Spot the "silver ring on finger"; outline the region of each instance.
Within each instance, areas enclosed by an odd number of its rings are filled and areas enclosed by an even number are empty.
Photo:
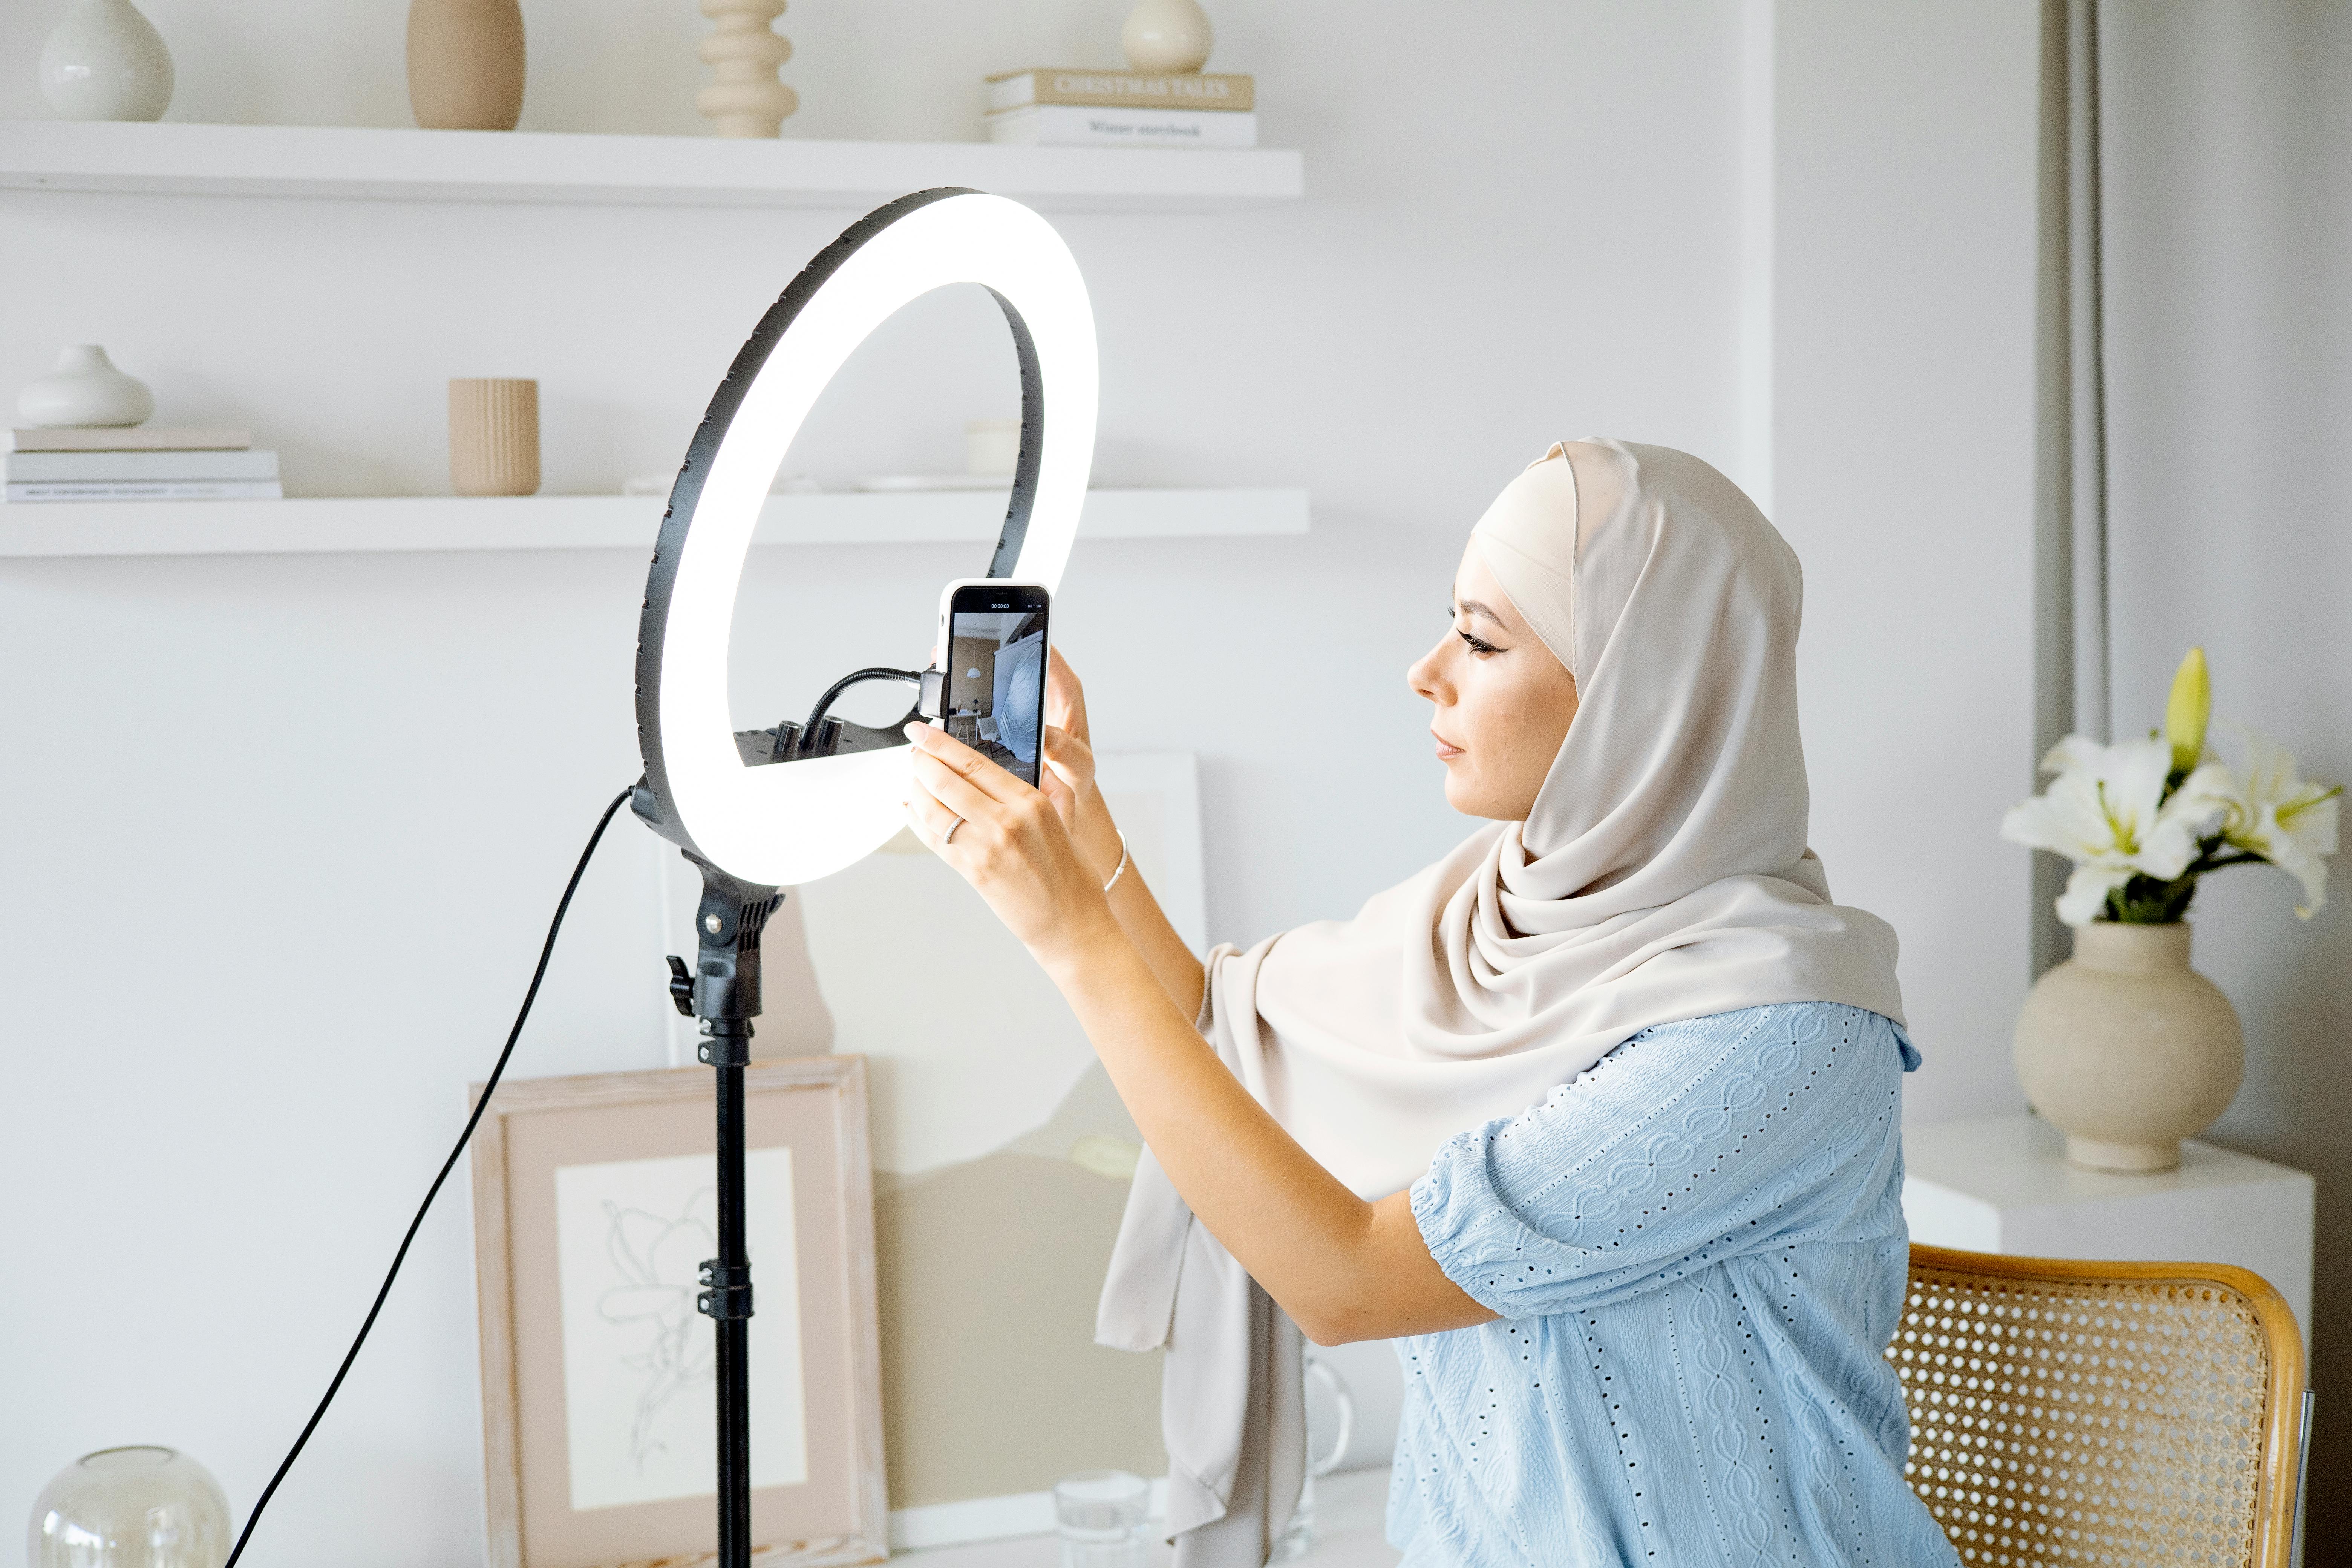
[[[966,819],[959,816],[947,831],[941,840],[943,846],[951,842],[956,833],[965,823]]]

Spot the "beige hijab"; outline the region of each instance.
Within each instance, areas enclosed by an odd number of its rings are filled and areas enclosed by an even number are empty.
[[[1901,1022],[1894,932],[1868,912],[1832,904],[1821,864],[1806,847],[1809,802],[1794,683],[1802,581],[1795,555],[1745,494],[1705,462],[1673,449],[1597,439],[1557,445],[1506,488],[1474,530],[1473,542],[1515,605],[1576,680],[1580,708],[1526,823],[1495,824],[1344,922],[1319,922],[1212,959],[1202,1027],[1228,1066],[1307,1150],[1359,1195],[1377,1199],[1408,1186],[1452,1136],[1534,1105],[1645,1026],[1772,1003],[1819,1001],[1859,1005]],[[1257,1568],[1294,1508],[1304,1446],[1297,1332],[1191,1215],[1149,1156],[1137,1176],[1100,1307],[1097,1341],[1127,1349],[1166,1348],[1162,1415],[1171,1459],[1170,1523],[1185,1568]]]

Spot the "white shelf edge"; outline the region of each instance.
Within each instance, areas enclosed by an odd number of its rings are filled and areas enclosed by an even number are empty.
[[[595,549],[651,550],[666,502],[659,497],[559,496],[519,498],[318,498],[264,500],[13,503],[0,506],[0,559]],[[992,491],[782,495],[771,497],[754,543],[761,545],[949,542],[985,545],[994,541],[1004,511],[1003,494]],[[1099,489],[1088,492],[1079,536],[1086,541],[1304,534],[1309,527],[1308,492],[1295,489]]]
[[[93,193],[667,206],[864,208],[916,190],[950,184],[990,190],[1050,211],[1208,211],[1293,200],[1303,195],[1303,160],[1297,151],[1040,148],[971,142],[880,142],[326,127],[0,121],[0,188]]]

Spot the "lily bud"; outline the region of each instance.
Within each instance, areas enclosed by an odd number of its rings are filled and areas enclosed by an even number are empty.
[[[2210,710],[2210,677],[2202,646],[2189,647],[2176,673],[2167,705],[2165,732],[2171,748],[2171,769],[2178,774],[2196,769],[2202,756]]]

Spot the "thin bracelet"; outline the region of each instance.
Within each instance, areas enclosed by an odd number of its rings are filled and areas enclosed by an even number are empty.
[[[1121,844],[1121,858],[1112,876],[1104,885],[1103,891],[1107,895],[1122,878],[1129,865],[1129,848],[1122,831],[1117,829]]]

